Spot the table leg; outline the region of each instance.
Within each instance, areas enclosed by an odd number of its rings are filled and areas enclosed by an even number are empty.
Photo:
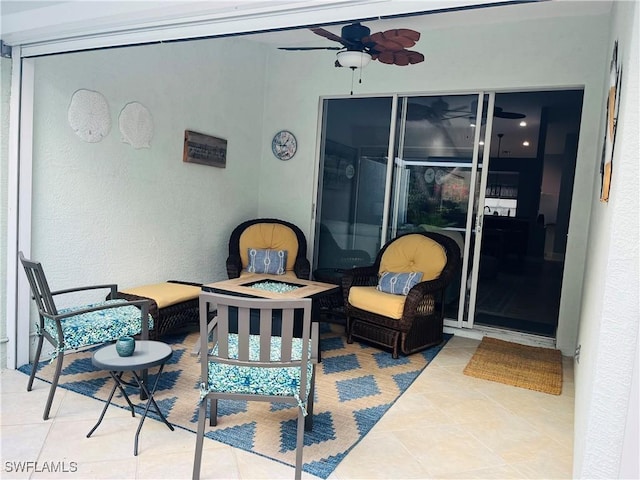
[[[148,412],[150,405],[153,404],[155,411],[163,422],[168,426],[171,431],[174,431],[174,427],[170,424],[162,413],[153,396],[157,387],[159,379],[165,365],[161,365],[155,380],[153,387],[151,391],[148,390],[145,384],[135,371],[132,372],[134,377],[140,386],[141,392],[144,391],[144,393],[148,399],[143,414],[141,418],[135,435],[134,450],[134,456],[137,456],[138,450],[138,441],[140,432],[143,424]]]
[[[148,382],[148,369],[146,369],[142,371],[142,382],[146,385]],[[140,400],[143,401],[148,399],[147,395],[145,391],[146,390],[140,389]]]
[[[114,385],[106,402],[104,406],[101,414],[98,421],[86,436],[88,439],[97,428],[103,419],[107,409],[110,404],[115,392],[118,387],[126,400],[131,409],[132,416],[136,417],[135,414],[134,407],[124,389],[122,383],[121,378],[124,372],[109,372],[111,376],[114,380]]]

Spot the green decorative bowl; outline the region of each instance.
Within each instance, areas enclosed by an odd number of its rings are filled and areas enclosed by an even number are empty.
[[[119,356],[124,357],[130,356],[134,353],[135,347],[135,341],[134,337],[130,336],[123,336],[117,340],[116,345],[116,350]]]

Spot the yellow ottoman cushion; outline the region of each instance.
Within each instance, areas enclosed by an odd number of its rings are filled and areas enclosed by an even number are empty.
[[[156,303],[159,309],[186,301],[194,299],[198,297],[201,291],[201,287],[181,284],[177,283],[166,282],[164,283],[154,284],[119,290],[122,293],[144,297],[153,299]]]

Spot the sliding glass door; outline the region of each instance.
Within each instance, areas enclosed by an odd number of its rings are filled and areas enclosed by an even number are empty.
[[[460,248],[462,265],[456,279],[448,288],[445,298],[446,323],[452,326],[472,326],[472,317],[470,313],[473,264],[476,233],[476,215],[479,196],[482,170],[479,158],[483,150],[481,145],[486,129],[486,116],[488,97],[482,102],[483,94],[401,97],[399,101],[396,126],[397,145],[393,169],[392,200],[390,204],[390,227],[387,232],[388,239],[407,232],[434,231],[453,238]]]
[[[338,280],[343,269],[371,262],[384,242],[406,232],[436,231],[453,238],[459,245],[462,257],[460,273],[446,293],[445,325],[467,329],[478,325],[554,337],[558,319],[563,268],[582,103],[582,90],[555,91],[401,96],[331,99],[324,100],[320,176],[314,265],[322,280]]]
[[[471,295],[477,207],[479,196],[482,170],[479,160],[482,150],[481,140],[487,127],[486,114],[489,96],[480,93],[467,95],[394,97],[326,100],[324,104],[321,176],[315,264],[318,279],[328,280],[332,274],[338,277],[341,270],[374,258],[383,243],[403,233],[426,231],[437,231],[454,239],[460,247],[463,265],[446,295],[446,314],[449,325],[470,326],[469,308]]]

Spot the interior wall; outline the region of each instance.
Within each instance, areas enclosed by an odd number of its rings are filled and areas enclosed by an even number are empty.
[[[9,58],[0,57],[0,278],[5,279],[7,274],[6,253],[7,249],[8,201],[7,193],[8,189],[7,177],[8,173],[8,155],[9,109],[12,64]],[[7,346],[6,301],[7,287],[6,282],[2,281],[0,285],[0,368],[5,368],[7,361],[6,350]]]
[[[594,16],[536,19],[502,24],[498,21],[488,26],[472,25],[439,29],[434,16],[425,18],[426,25],[416,49],[424,52],[426,59],[423,63],[406,67],[388,66],[375,61],[362,70],[362,84],[354,83],[354,94],[465,92],[474,89],[501,90],[533,90],[551,87],[584,87],[584,101],[575,180],[574,199],[569,230],[570,247],[567,254],[557,342],[564,355],[572,355],[575,349],[580,303],[589,209],[594,192],[591,187],[599,159],[600,117],[602,106],[603,70],[608,52],[608,16]],[[350,69],[334,68],[335,52],[287,52],[274,50],[270,52],[265,101],[265,118],[269,119],[265,125],[261,177],[271,188],[260,192],[260,210],[286,214],[298,222],[307,234],[312,230],[317,171],[316,156],[319,135],[317,113],[319,98],[323,96],[349,95],[352,80]],[[290,128],[299,138],[299,152],[291,161],[278,163],[268,150],[271,135],[279,128]],[[288,183],[289,174],[295,174],[299,180],[295,183]]]
[[[599,174],[591,185],[593,192],[591,224],[586,237],[588,242],[578,343],[581,347],[579,361],[575,366],[575,386],[574,478],[638,478],[638,428],[637,415],[627,415],[631,411],[638,411],[637,381],[638,335],[640,316],[638,297],[640,278],[638,234],[640,230],[640,145],[638,134],[640,130],[639,60],[640,56],[640,9],[637,2],[614,2],[611,24],[611,35],[606,41],[609,59],[616,39],[619,43],[618,58],[622,65],[622,92],[613,162],[613,170],[609,203],[599,202],[600,186]],[[602,115],[598,138],[603,138],[606,117]],[[608,62],[601,74],[608,79]],[[603,85],[603,113],[605,101]]]
[[[209,282],[226,278],[225,262],[229,235],[238,222],[255,216],[258,210],[259,166],[261,153],[259,139],[263,128],[262,107],[264,95],[265,56],[261,49],[238,38],[217,40],[214,49],[210,41],[161,44],[42,57],[35,60],[32,257],[43,262],[52,289],[113,282],[126,287],[175,279],[199,282]],[[79,89],[87,89],[103,93],[110,107],[111,131],[99,143],[87,143],[75,134],[68,122],[68,109],[73,93]],[[183,139],[185,129],[227,139],[226,169],[183,162]],[[142,103],[152,114],[154,130],[150,148],[136,149],[122,140],[118,119],[123,106],[135,101]]]

